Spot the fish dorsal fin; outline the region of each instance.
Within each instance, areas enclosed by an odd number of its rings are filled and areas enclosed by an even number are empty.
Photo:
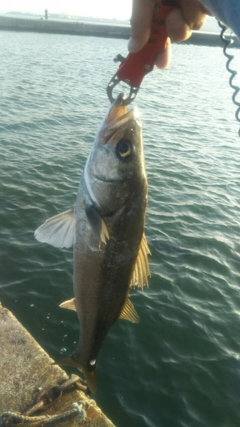
[[[59,305],[59,307],[72,310],[75,311],[76,311],[76,309],[75,298],[71,298],[73,299],[65,301]]]
[[[126,301],[124,306],[119,317],[119,319],[123,319],[131,321],[133,323],[138,323],[139,321],[139,317],[133,305],[129,299],[129,297]]]
[[[90,206],[86,208],[86,213],[88,220],[97,239],[105,244],[106,244],[108,239],[109,239],[109,234],[106,225],[98,211],[96,210],[94,206]]]
[[[73,209],[71,209],[55,216],[45,221],[35,232],[35,237],[38,241],[50,244],[56,247],[62,248],[64,247],[68,248],[75,244],[76,240],[76,217]]]
[[[145,234],[143,234],[142,240],[140,244],[138,254],[134,268],[133,275],[131,281],[131,286],[137,286],[142,288],[142,290],[144,286],[148,286],[148,278],[150,275],[150,271],[148,259],[148,255],[151,254],[151,253],[148,246]]]

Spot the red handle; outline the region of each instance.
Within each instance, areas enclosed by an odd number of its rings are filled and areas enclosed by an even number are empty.
[[[152,30],[150,38],[147,44],[137,53],[129,53],[125,61],[120,66],[117,72],[118,78],[133,87],[139,87],[145,75],[153,69],[156,55],[164,49],[166,45],[167,37],[165,22],[166,17],[169,11],[175,7],[179,6],[179,0],[162,0],[162,2],[158,4],[158,2],[155,6],[152,24]]]

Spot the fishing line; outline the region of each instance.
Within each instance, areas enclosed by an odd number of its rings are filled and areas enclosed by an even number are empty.
[[[230,64],[234,58],[234,55],[229,54],[228,49],[233,42],[232,38],[228,39],[225,37],[225,33],[227,29],[226,25],[219,21],[218,20],[218,24],[222,30],[220,36],[224,44],[223,51],[224,54],[227,59],[226,66],[227,71],[230,73],[229,82],[230,87],[234,90],[232,97],[233,104],[234,103],[237,107],[237,109],[235,115],[237,121],[240,122],[240,102],[235,99],[240,91],[240,88],[233,83],[233,81],[236,75],[237,75],[237,71],[233,70],[230,66]],[[239,128],[238,134],[240,137],[240,130]]]

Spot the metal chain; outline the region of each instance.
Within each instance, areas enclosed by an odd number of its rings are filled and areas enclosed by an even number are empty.
[[[52,403],[62,396],[63,392],[70,389],[73,385],[77,389],[82,391],[86,393],[87,387],[84,382],[79,376],[72,374],[65,382],[60,385],[53,387],[49,389],[42,390],[35,399],[34,403],[28,410],[24,411],[23,415],[28,416],[35,414],[37,411],[41,411],[48,408]]]

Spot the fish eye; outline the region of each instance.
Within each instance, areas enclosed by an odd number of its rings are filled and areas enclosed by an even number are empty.
[[[119,158],[122,159],[126,158],[132,154],[133,150],[133,146],[131,141],[127,139],[123,139],[119,141],[116,148],[116,151]]]

